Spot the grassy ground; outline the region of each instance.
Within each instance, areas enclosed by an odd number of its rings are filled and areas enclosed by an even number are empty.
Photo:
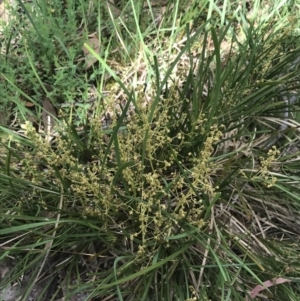
[[[32,2],[17,2],[18,13],[14,7],[9,23],[2,24],[2,55],[0,59],[1,122],[0,187],[0,273],[1,278],[0,295],[3,300],[51,300],[187,300],[237,301],[264,300],[300,300],[299,273],[300,196],[299,87],[299,30],[297,1],[178,1],[53,1],[37,0]]]

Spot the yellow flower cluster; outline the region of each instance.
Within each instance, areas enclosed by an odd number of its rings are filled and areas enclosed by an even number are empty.
[[[280,154],[280,150],[277,150],[276,146],[273,146],[268,152],[266,158],[262,157],[260,157],[260,163],[261,167],[258,172],[256,176],[252,179],[257,179],[261,180],[264,185],[268,188],[273,187],[276,182],[277,178],[274,176],[270,170],[272,166],[272,165]]]

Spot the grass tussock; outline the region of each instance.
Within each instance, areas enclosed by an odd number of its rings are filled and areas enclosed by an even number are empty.
[[[123,300],[247,300],[298,300],[299,290],[299,168],[299,45],[297,13],[290,13],[297,4],[276,2],[272,8],[267,0],[262,7],[257,0],[250,7],[233,2],[226,5],[211,1],[173,1],[160,5],[142,1],[103,5],[93,0],[88,5],[80,1],[56,2],[49,6],[41,0],[33,4],[19,2],[23,18],[15,18],[3,30],[4,43],[0,87],[3,96],[1,123],[0,185],[1,189],[0,230],[1,298],[5,291],[19,285],[21,300],[27,300],[38,290],[34,300]]]

